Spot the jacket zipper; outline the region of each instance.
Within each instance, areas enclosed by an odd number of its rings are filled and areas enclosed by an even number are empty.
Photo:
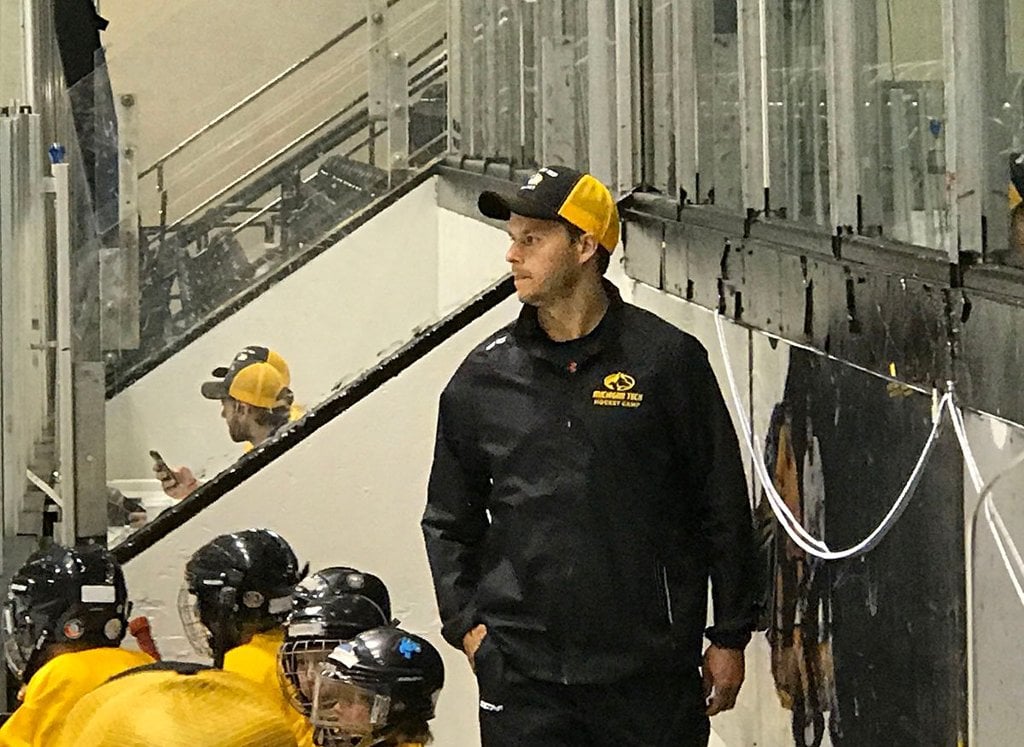
[[[662,565],[660,568],[661,572],[661,577],[665,602],[667,618],[670,625],[674,625],[674,618],[672,608],[672,601],[667,576],[667,571],[666,567]]]

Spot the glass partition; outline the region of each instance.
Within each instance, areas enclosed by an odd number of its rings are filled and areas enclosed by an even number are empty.
[[[138,226],[121,225],[138,242],[138,332],[104,344],[112,387],[131,378],[137,367],[192,334],[203,323],[290,263],[299,262],[337,229],[432,162],[447,149],[447,59],[445,2],[396,0],[380,24],[363,19],[341,30],[332,41],[299,61],[150,165],[134,162],[132,121],[146,116],[146,108],[129,92],[119,92],[112,102],[94,97],[98,74],[77,84],[71,94],[91,130],[82,133],[85,151],[100,162],[97,214],[107,246],[124,245],[113,226],[124,223],[125,209],[138,213]],[[123,184],[132,172],[140,174],[128,207],[118,196],[118,167]]]
[[[985,78],[985,132],[987,140],[985,157],[986,169],[984,177],[986,189],[985,212],[987,219],[987,261],[1017,267],[1024,267],[1024,155],[1024,80],[1024,0],[1006,0],[1005,5],[998,3],[986,4],[983,31],[987,66]]]
[[[388,195],[419,189],[413,180],[447,150],[447,3],[440,0],[395,0],[380,3],[385,10],[352,24],[151,165],[137,163],[139,119],[146,116],[145,102],[111,84],[104,64],[68,92],[78,135],[68,141],[68,159],[83,188],[74,192],[72,245],[76,355],[106,364],[107,422],[110,540],[114,543],[173,502],[154,479],[152,450],[174,470],[184,465],[199,483],[231,465],[255,439],[234,430],[222,399],[201,393],[201,384],[224,377],[213,373],[253,346],[271,349],[288,399],[263,408],[282,429],[435,321],[451,304],[435,279],[440,273],[435,204],[421,197],[393,207],[405,216],[387,222],[394,230],[368,229],[344,244],[339,252],[326,252],[336,240],[393,203]],[[314,270],[324,282],[288,281],[292,274],[323,253]],[[478,291],[504,273],[500,248],[491,269],[480,269]],[[463,270],[466,286],[478,275]],[[578,33],[567,19],[566,36]]]
[[[861,193],[864,222],[868,228],[901,241],[940,249],[949,225],[949,213],[946,195],[946,114],[941,0],[877,0],[860,9],[857,43],[859,85],[862,100],[858,102],[858,142],[863,161]]]
[[[827,225],[829,220],[829,133],[826,81],[824,10],[826,0],[765,0],[767,73],[768,139],[772,208],[789,219]]]

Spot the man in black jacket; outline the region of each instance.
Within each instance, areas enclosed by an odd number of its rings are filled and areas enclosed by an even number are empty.
[[[523,309],[517,321],[489,338],[467,357],[441,395],[436,443],[423,528],[446,640],[467,654],[479,683],[481,734],[485,747],[599,745],[706,745],[709,734],[708,716],[733,706],[744,676],[743,652],[753,624],[754,557],[748,494],[736,437],[704,349],[693,337],[623,300],[603,275],[618,241],[618,213],[608,189],[592,176],[557,165],[540,169],[513,195],[483,192],[478,205],[486,216],[506,221],[512,244],[507,254]],[[701,659],[709,577],[712,583],[715,624],[705,632],[711,643]]]

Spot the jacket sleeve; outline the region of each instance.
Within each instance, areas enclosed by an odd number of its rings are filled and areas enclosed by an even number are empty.
[[[442,635],[452,645],[461,650],[463,636],[479,622],[473,600],[480,577],[480,546],[489,523],[486,512],[486,500],[490,487],[489,477],[471,458],[467,433],[459,433],[451,411],[452,405],[447,390],[441,397],[433,461],[428,486],[427,505],[421,522],[442,623]]]
[[[743,649],[749,642],[755,621],[755,602],[757,586],[756,555],[747,481],[735,431],[718,383],[704,349],[696,343],[685,364],[687,391],[680,394],[686,404],[680,416],[686,431],[684,442],[691,455],[689,462],[694,472],[692,485],[697,494],[700,518],[700,530],[706,551],[712,589],[714,625],[706,631],[707,638],[719,647]]]

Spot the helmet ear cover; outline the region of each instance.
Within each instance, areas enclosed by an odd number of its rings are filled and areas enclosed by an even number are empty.
[[[70,548],[55,546],[33,553],[13,576],[4,605],[5,653],[9,667],[25,683],[46,660],[45,649],[52,644],[69,644],[83,648],[117,647],[125,637],[131,607],[123,574],[118,563],[102,546],[92,545]]]

